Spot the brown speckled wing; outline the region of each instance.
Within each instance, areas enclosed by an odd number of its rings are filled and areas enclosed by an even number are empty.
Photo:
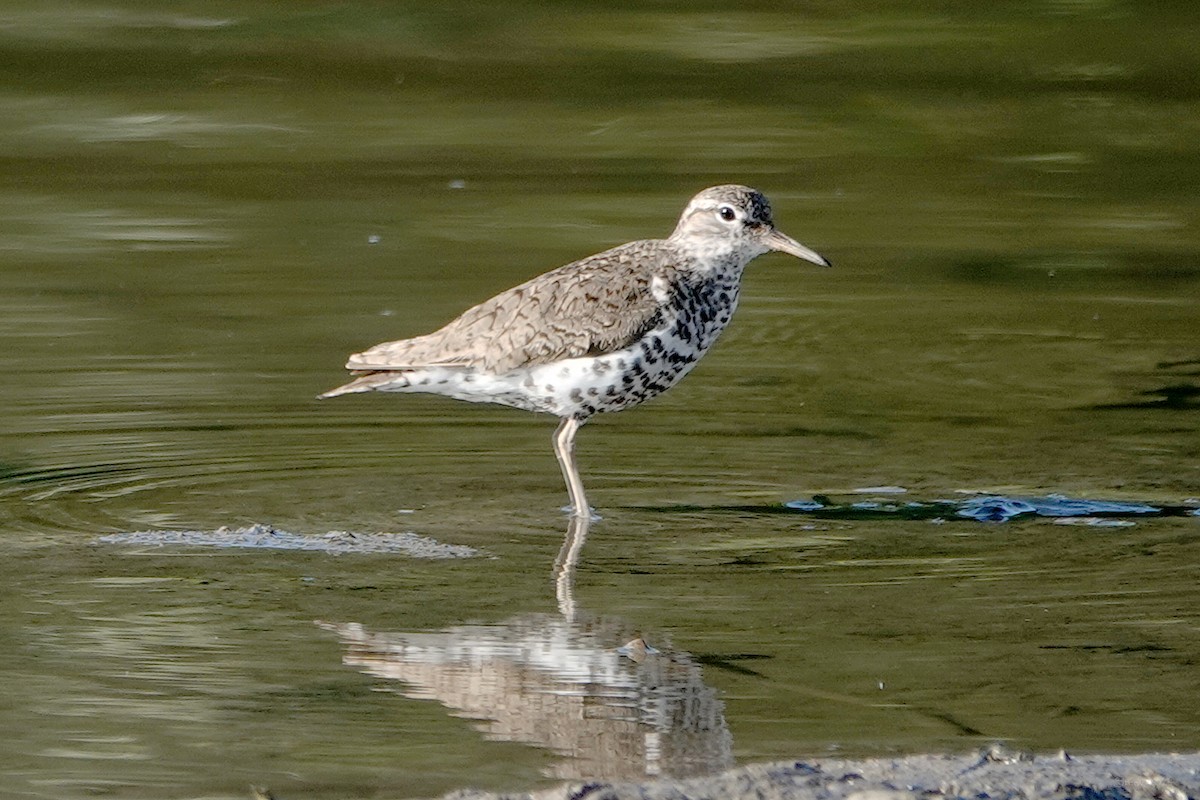
[[[381,344],[350,358],[346,368],[357,371],[397,370],[436,366],[476,367],[497,374],[567,358],[608,353],[626,347],[659,322],[661,305],[650,288],[653,277],[660,274],[670,285],[678,267],[673,246],[664,240],[649,240],[630,243],[550,271],[472,308],[436,332],[424,336]]]

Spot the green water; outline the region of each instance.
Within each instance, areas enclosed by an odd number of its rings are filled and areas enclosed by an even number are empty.
[[[1184,504],[1200,495],[1200,26],[1190,3],[1033,2],[974,7],[938,4],[426,4],[10,3],[0,13],[0,611],[4,796],[245,798],[249,784],[266,784],[285,798],[424,797],[467,785],[522,790],[559,777],[609,775],[812,755],[961,751],[999,740],[1027,749],[1136,752],[1200,749],[1200,520],[1191,516],[1141,520],[1131,527],[818,518],[779,511],[785,501],[890,484],[923,501],[975,490]],[[767,255],[748,270],[741,309],[721,342],[685,382],[650,405],[589,424],[579,435],[579,463],[601,519],[562,572],[565,492],[549,446],[553,419],[427,397],[312,398],[342,381],[345,354],[438,327],[468,305],[544,270],[628,240],[666,235],[689,197],[705,185],[748,182],[771,196],[780,228],[834,261],[830,271]],[[299,533],[409,531],[487,553],[465,561],[97,544],[100,535],[148,529],[212,529],[258,522]],[[663,652],[640,665],[613,650],[639,634]]]

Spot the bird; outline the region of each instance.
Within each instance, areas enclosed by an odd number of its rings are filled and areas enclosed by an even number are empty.
[[[324,398],[374,391],[437,394],[465,401],[492,403],[560,417],[552,443],[567,488],[572,516],[581,519],[593,518],[575,457],[575,434],[592,416],[631,408],[669,389],[690,371],[728,325],[737,306],[744,268],[755,258],[773,250],[828,268],[829,260],[775,228],[770,202],[758,189],[730,184],[704,188],[689,201],[669,237],[630,242],[551,270],[475,306],[433,333],[380,344],[350,356],[345,366],[356,378],[318,396]]]

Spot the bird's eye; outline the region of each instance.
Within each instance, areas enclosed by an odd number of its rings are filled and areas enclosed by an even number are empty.
[[[736,211],[730,206],[724,205],[719,208],[718,212],[722,220],[729,222],[736,220]]]

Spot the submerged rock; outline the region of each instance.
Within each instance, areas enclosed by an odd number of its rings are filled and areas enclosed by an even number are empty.
[[[1037,513],[1036,506],[1024,499],[993,496],[970,498],[956,512],[957,516],[988,522],[1002,522],[1017,516]]]
[[[1043,496],[1017,496],[978,494],[962,500],[940,499],[925,501],[910,501],[902,504],[877,500],[855,500],[839,504],[822,495],[811,499],[797,499],[784,503],[785,508],[826,518],[862,518],[925,519],[944,523],[947,516],[986,522],[1003,522],[1020,517],[1048,517],[1065,524],[1068,519],[1082,520],[1079,524],[1120,527],[1116,519],[1133,517],[1178,516],[1193,514],[1196,510],[1187,505],[1157,505],[1135,502],[1070,498],[1060,494],[1050,494]]]

